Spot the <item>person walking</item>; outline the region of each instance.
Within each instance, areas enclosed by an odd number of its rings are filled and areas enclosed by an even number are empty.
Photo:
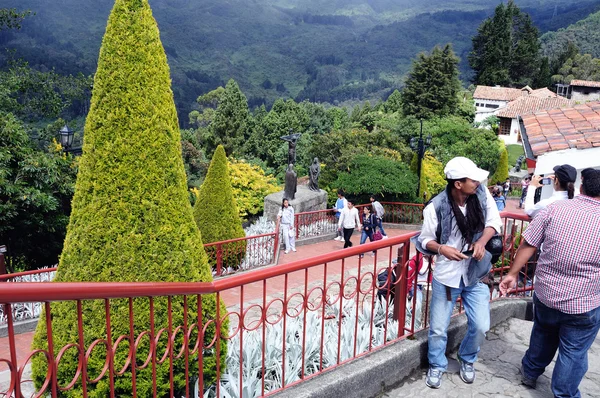
[[[344,248],[352,247],[351,237],[355,228],[361,228],[361,226],[357,209],[355,208],[352,200],[347,200],[347,206],[341,213],[340,218],[338,224],[338,230],[343,232],[344,242],[345,240]]]
[[[383,227],[382,222],[385,212],[384,208],[379,201],[376,200],[375,195],[371,195],[370,197],[370,201],[372,204],[373,209],[377,219],[376,225],[379,229],[383,237],[383,239],[387,239],[388,237]]]
[[[552,376],[551,387],[554,397],[580,397],[579,385],[588,368],[587,352],[594,342],[600,328],[600,170],[586,169],[581,172],[580,195],[571,200],[557,201],[537,214],[522,235],[523,239],[508,274],[503,279],[500,285],[501,294],[506,295],[515,289],[519,271],[536,251],[540,250],[534,287],[534,317],[529,346],[522,360],[520,373],[522,383],[535,389],[537,378],[543,373],[559,350]]]
[[[503,186],[504,196],[505,198],[509,196],[508,195],[511,189],[511,185],[510,178],[507,178],[504,183]]]
[[[344,198],[344,194],[343,190],[339,189],[338,189],[337,193],[338,199],[337,199],[334,207],[333,208],[338,224],[342,212],[347,206],[347,201],[345,197]],[[343,241],[344,239],[341,231],[338,229],[336,236],[333,240],[339,241]]]
[[[489,172],[478,168],[469,158],[457,157],[450,160],[446,165],[444,171],[447,182],[446,189],[436,196],[424,209],[424,219],[421,234],[412,241],[420,252],[426,255],[437,255],[432,284],[432,295],[430,313],[430,328],[428,338],[428,353],[429,367],[425,382],[429,388],[440,388],[443,374],[447,369],[448,361],[446,357],[447,331],[456,300],[460,294],[468,321],[468,329],[459,349],[460,378],[466,383],[473,383],[476,377],[474,366],[480,347],[490,326],[489,287],[480,280],[489,274],[491,267],[491,254],[484,248],[495,233],[500,232],[501,220],[495,202],[486,186],[482,182],[487,179]]]
[[[521,209],[523,208],[529,185],[530,185],[531,178],[532,177],[528,176],[521,181],[521,185],[522,189],[521,195],[518,208]]]
[[[284,254],[287,254],[291,250],[296,253],[295,240],[294,215],[294,211],[293,207],[289,205],[289,201],[286,197],[282,201],[282,206],[278,213],[277,218],[280,222],[281,228],[283,234],[285,249]]]
[[[535,217],[537,213],[544,209],[552,203],[559,200],[570,199],[574,198],[574,183],[577,177],[577,171],[573,166],[566,164],[562,165],[554,166],[554,175],[550,175],[549,177],[552,181],[554,192],[551,197],[541,200],[534,205],[535,189],[529,189],[532,187],[537,188],[542,187],[542,177],[538,175],[533,176],[530,183],[524,205],[526,214],[531,217]]]
[[[361,218],[362,220],[361,236],[360,241],[360,245],[365,244],[367,237],[372,242],[374,241],[373,237],[374,231],[375,226],[376,228],[377,220],[376,222],[377,217],[371,212],[371,206],[365,206],[363,209],[363,213]],[[364,254],[361,254],[360,257],[364,257]]]

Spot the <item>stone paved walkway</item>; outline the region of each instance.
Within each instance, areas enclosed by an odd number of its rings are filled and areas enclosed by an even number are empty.
[[[424,384],[426,370],[421,370],[415,373],[401,386],[382,395],[387,398],[422,397],[529,397],[540,398],[553,396],[550,385],[554,362],[549,367],[539,379],[535,390],[520,384],[519,370],[522,357],[528,346],[532,323],[514,318],[500,324],[490,332],[481,349],[480,357],[475,366],[477,373],[477,377],[474,383],[470,385],[463,383],[458,374],[459,368],[455,352],[451,356],[448,372],[444,375],[441,388],[437,390],[429,388]],[[589,352],[589,369],[580,386],[582,397],[600,397],[600,337],[598,337]]]

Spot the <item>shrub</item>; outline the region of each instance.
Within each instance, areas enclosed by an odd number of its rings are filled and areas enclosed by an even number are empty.
[[[489,180],[490,185],[495,183],[499,181],[503,182],[509,177],[508,172],[508,152],[506,147],[504,143],[500,141],[499,146],[500,156],[498,164],[494,173],[490,181]]]
[[[200,189],[197,200],[194,206],[194,216],[205,243],[209,243],[244,237],[244,232],[236,203],[234,199],[228,169],[228,164],[224,148],[220,144],[216,150],[211,161],[205,180]],[[223,267],[237,269],[241,260],[245,254],[246,241],[242,241],[237,244],[227,244],[227,250],[223,255]],[[212,267],[216,266],[216,255],[214,246],[207,249]]]
[[[381,156],[357,155],[349,166],[347,171],[338,174],[338,178],[333,185],[344,190],[347,196],[353,197],[356,203],[368,203],[370,193],[379,195],[387,200],[400,200],[411,201],[415,199],[415,193],[417,184],[416,175],[409,169],[407,165]]]
[[[262,212],[264,208],[264,199],[267,195],[279,191],[280,189],[275,178],[266,174],[260,166],[247,163],[243,160],[237,160],[231,157],[229,160],[229,173],[232,191],[234,197],[237,205],[240,217],[247,217],[252,215],[256,215]]]
[[[117,0],[110,15],[99,56],[90,109],[86,122],[83,149],[67,233],[55,281],[161,281],[208,281],[212,279],[199,231],[194,221],[186,187],[186,179],[181,154],[180,136],[166,56],[159,37],[159,32],[147,0]],[[54,356],[66,344],[78,341],[76,302],[52,303]],[[155,331],[168,327],[167,298],[155,299],[153,315],[147,298],[134,299],[134,335],[150,330],[150,319],[154,319]],[[107,332],[103,300],[83,301],[84,352],[95,339],[106,339]],[[129,333],[129,315],[128,300],[110,300],[112,340]],[[72,348],[66,351],[57,370],[58,385],[67,386],[78,370],[78,351]],[[138,396],[152,396],[152,366],[136,370]],[[156,366],[157,396],[169,395],[169,359]],[[99,376],[104,365],[104,350],[100,344],[89,358],[87,369],[90,379]],[[115,377],[115,396],[132,396],[131,364],[124,375]],[[174,386],[178,396],[188,382],[184,376],[184,358],[173,361]],[[215,380],[216,351],[206,350],[204,356],[204,377],[209,384]],[[215,295],[205,295],[202,300],[203,323],[215,319],[217,307]],[[47,362],[38,355],[32,360],[32,374],[38,388],[44,382]],[[89,397],[107,397],[109,388],[108,376],[104,376],[97,384],[86,383]],[[183,298],[174,297],[171,313],[174,327],[184,324]],[[33,341],[33,349],[47,349],[46,322],[39,322]],[[228,322],[223,322],[220,331],[221,369],[224,368]],[[126,343],[115,354],[115,369],[121,369],[127,361],[129,351]],[[81,375],[71,390],[60,393],[68,397],[83,396]],[[149,338],[142,338],[136,353],[139,362],[149,351]],[[189,300],[187,323],[193,325],[197,313],[196,300]],[[156,355],[160,357],[168,345],[164,335],[156,345]],[[214,338],[216,328],[212,322],[205,332],[205,345]],[[189,359],[190,375],[197,374],[197,360]],[[178,333],[174,347],[182,347],[182,333]],[[221,314],[225,311],[223,304],[219,303]]]
[[[443,170],[445,166],[435,158],[430,152],[426,152],[422,162],[420,184],[420,193],[425,202],[435,195],[443,190],[447,184]],[[417,164],[418,158],[416,153],[411,164],[411,169],[417,174]]]

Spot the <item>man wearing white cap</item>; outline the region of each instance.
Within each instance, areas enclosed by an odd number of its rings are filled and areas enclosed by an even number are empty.
[[[460,294],[468,321],[468,330],[459,348],[458,359],[460,366],[460,377],[466,383],[472,383],[475,378],[474,363],[490,323],[489,288],[479,281],[488,274],[491,268],[491,255],[485,248],[487,242],[501,227],[501,220],[494,200],[482,181],[486,180],[489,173],[477,167],[469,158],[457,157],[449,161],[444,170],[448,184],[445,190],[436,196],[424,210],[424,221],[420,236],[414,241],[418,249],[424,253],[437,256],[432,285],[432,295],[430,315],[430,329],[428,339],[428,352],[429,368],[426,379],[427,387],[440,388],[442,375],[447,369],[448,361],[445,355],[447,340],[447,330],[455,303]]]

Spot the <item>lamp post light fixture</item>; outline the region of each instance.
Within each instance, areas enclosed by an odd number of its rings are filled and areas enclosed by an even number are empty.
[[[65,124],[59,132],[60,143],[66,153],[68,153],[71,147],[72,147],[74,136],[74,131],[69,129],[70,128],[66,125]]]
[[[73,148],[74,139],[74,135],[75,131],[70,129],[67,125],[64,125],[59,132],[59,140],[64,152],[66,153],[70,153],[74,155],[81,155],[82,151],[82,147]]]
[[[424,141],[423,136],[423,122],[424,121],[420,120],[420,134],[418,140],[416,137],[412,137],[410,141],[410,147],[416,152],[418,157],[417,170],[417,177],[418,181],[417,188],[417,198],[421,197],[420,196],[420,183],[422,162],[426,150],[431,144],[432,138],[430,133]]]

